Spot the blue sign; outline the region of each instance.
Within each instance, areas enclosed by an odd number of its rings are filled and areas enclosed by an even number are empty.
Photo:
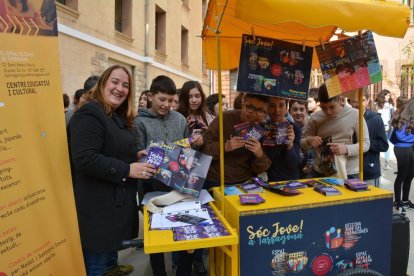
[[[239,69],[238,70],[237,91],[258,94],[303,100],[306,101],[310,80],[312,61],[313,48],[270,38],[248,35],[242,35],[242,40]]]
[[[392,213],[392,198],[369,201],[282,212],[240,216],[240,276],[261,275],[335,275],[347,269],[359,267],[369,268],[388,276],[390,271],[391,247]]]

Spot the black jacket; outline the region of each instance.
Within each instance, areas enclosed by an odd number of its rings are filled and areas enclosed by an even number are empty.
[[[94,102],[90,102],[81,107],[71,118],[68,129],[73,183],[82,247],[94,252],[102,253],[121,249],[121,241],[136,238],[138,229],[138,211],[136,199],[137,180],[128,178],[129,170],[129,164],[136,161],[136,129],[128,129],[124,118],[115,113],[111,116],[107,115],[101,105]]]
[[[370,180],[381,177],[380,152],[386,152],[389,146],[383,122],[379,113],[370,111],[367,110],[364,114],[364,117],[366,121],[369,133],[370,141],[370,146],[369,151],[365,152],[363,157],[364,161],[364,170],[363,172],[364,180]]]

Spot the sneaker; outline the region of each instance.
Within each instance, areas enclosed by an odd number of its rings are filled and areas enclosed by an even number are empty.
[[[176,276],[178,266],[177,265],[173,263],[172,266],[172,275],[175,276]]]
[[[394,203],[394,207],[396,211],[400,213],[405,215],[406,211],[404,207],[403,208],[403,203],[399,201],[395,201]]]
[[[407,201],[402,201],[402,206],[406,208],[407,209],[414,209],[414,203],[413,203],[409,200]]]
[[[132,265],[126,264],[128,265],[119,265],[104,274],[106,276],[124,276],[130,274],[134,269]]]
[[[207,269],[206,269],[203,261],[194,261],[193,264],[195,271],[197,276],[207,276],[208,274],[208,273]]]

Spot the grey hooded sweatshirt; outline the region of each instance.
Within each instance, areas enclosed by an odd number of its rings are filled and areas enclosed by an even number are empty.
[[[137,147],[138,151],[147,148],[150,143],[155,142],[161,141],[170,142],[174,142],[186,138],[190,136],[190,134],[185,117],[179,113],[175,111],[171,110],[166,115],[162,117],[155,113],[149,109],[144,108],[140,108],[138,115],[135,120],[136,125],[138,130],[137,141]]]

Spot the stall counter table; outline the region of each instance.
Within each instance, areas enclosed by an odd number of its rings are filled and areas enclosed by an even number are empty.
[[[239,239],[235,230],[226,220],[214,204],[210,201],[209,205],[217,215],[222,223],[230,233],[229,236],[183,241],[174,241],[172,230],[150,230],[150,225],[149,223],[150,219],[149,214],[145,207],[143,211],[144,215],[144,251],[146,254],[175,251],[196,249],[201,248],[210,248],[210,268],[214,267],[215,258],[213,258],[214,254],[213,249],[215,248],[221,252],[223,252],[229,260],[231,273],[226,275],[238,276],[237,257],[238,259],[238,241]],[[216,270],[210,269],[210,276],[214,274]]]
[[[239,232],[239,268],[241,276],[254,275],[335,275],[339,272],[352,267],[368,267],[388,276],[390,269],[391,236],[392,216],[392,205],[393,193],[376,187],[369,186],[370,191],[354,192],[342,187],[336,187],[343,195],[333,196],[325,196],[309,188],[299,189],[304,193],[298,196],[291,197],[283,196],[266,190],[260,195],[267,201],[258,205],[241,205],[237,195],[224,196],[224,215],[228,222]],[[215,188],[213,193],[217,206],[221,204],[221,194],[219,189]],[[226,258],[220,265],[226,267]]]

